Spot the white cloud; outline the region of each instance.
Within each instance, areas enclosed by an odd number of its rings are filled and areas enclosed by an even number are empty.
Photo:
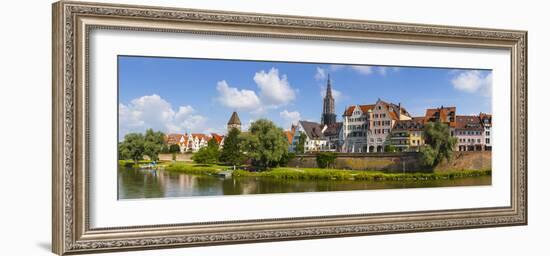
[[[283,118],[285,122],[284,126],[289,126],[292,124],[297,124],[300,119],[301,121],[301,116],[299,112],[295,111],[290,112],[287,110],[285,110],[281,112],[280,113],[281,118]]]
[[[387,74],[388,68],[389,67],[378,67],[378,69],[377,70],[380,75],[385,76]]]
[[[466,71],[458,73],[452,78],[451,82],[454,88],[458,90],[470,93],[480,93],[485,96],[491,95],[492,79],[492,72],[485,75],[481,72],[477,70],[470,71]]]
[[[377,74],[382,76],[386,76],[390,71],[393,72],[397,72],[401,69],[398,67],[376,66],[364,65],[331,65],[331,71],[337,71],[348,68],[362,75],[368,75]]]
[[[314,77],[317,80],[323,80],[327,78],[327,73],[325,69],[318,67],[316,69],[316,73]]]
[[[260,90],[260,96],[264,104],[277,106],[281,105],[285,105],[292,101],[296,98],[295,92],[290,85],[287,79],[286,75],[279,76],[279,71],[273,67],[269,72],[262,71],[255,73],[254,80],[256,83]]]
[[[195,110],[190,106],[180,106],[176,112],[172,107],[171,104],[158,95],[154,94],[134,99],[128,104],[119,104],[119,134],[120,138],[130,132],[142,132],[149,128],[169,133],[178,132],[184,132],[184,130],[195,131],[202,131],[205,127],[206,118],[200,115],[194,114]]]
[[[218,82],[216,88],[219,94],[217,100],[223,105],[230,108],[241,110],[252,110],[257,109],[262,106],[259,98],[254,91],[242,89],[242,90],[235,88],[229,86],[225,80],[223,80]]]
[[[180,106],[177,113],[175,114],[175,118],[176,120],[180,120],[180,119],[184,118],[189,115],[195,111],[191,106],[187,105],[188,106]]]
[[[330,65],[330,70],[333,71],[337,71],[345,68],[347,66],[343,65]]]
[[[351,69],[361,74],[365,75],[369,75],[373,73],[373,67],[371,66],[350,66]]]

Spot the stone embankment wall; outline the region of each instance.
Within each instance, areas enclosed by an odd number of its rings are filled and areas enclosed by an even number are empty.
[[[192,161],[191,158],[192,154],[185,154],[180,153],[176,154],[176,160],[179,161]],[[164,161],[171,161],[172,159],[172,154],[159,154],[159,160]]]
[[[414,172],[425,171],[421,164],[419,153],[411,152],[405,153],[365,153],[353,154],[339,153],[333,168],[339,169],[362,170],[376,170],[394,172]],[[435,168],[436,172],[441,172],[463,170],[480,170],[491,169],[491,152],[487,151],[483,152],[454,152],[452,161],[442,163]],[[317,168],[316,156],[312,154],[297,155],[288,165],[290,167]]]

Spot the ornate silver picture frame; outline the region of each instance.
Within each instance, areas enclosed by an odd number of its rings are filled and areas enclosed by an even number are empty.
[[[54,252],[61,255],[94,252],[243,243],[367,235],[521,225],[527,225],[527,32],[496,29],[474,28],[307,17],[154,7],[89,3],[62,1],[53,4],[53,60],[52,65],[53,129],[52,140],[53,170],[52,190],[53,196],[53,224],[52,245]],[[89,65],[94,60],[89,58],[90,32],[99,29],[157,32],[160,38],[165,33],[182,33],[287,39],[313,40],[408,45],[461,47],[481,49],[502,49],[510,51],[510,103],[511,107],[510,126],[510,205],[479,208],[374,213],[225,221],[100,228],[93,228],[90,224],[91,201],[90,196],[90,110]]]

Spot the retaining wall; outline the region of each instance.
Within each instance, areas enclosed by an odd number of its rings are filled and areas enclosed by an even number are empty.
[[[421,164],[420,154],[415,152],[406,152],[404,153],[357,153],[353,154],[345,153],[337,153],[337,157],[334,164],[334,168],[340,169],[361,170],[376,170],[394,172],[416,172],[425,170]],[[479,151],[477,152],[454,152],[452,161],[441,163],[434,170],[440,172],[463,170],[478,170],[491,169],[491,151]],[[303,155],[298,155],[288,163],[288,167],[318,168],[315,154],[305,154]]]

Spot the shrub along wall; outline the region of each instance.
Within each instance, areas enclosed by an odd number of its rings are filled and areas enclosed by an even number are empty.
[[[336,169],[365,170],[374,170],[394,172],[419,172],[424,171],[420,162],[420,154],[412,152],[410,153],[377,153],[353,154],[339,153],[334,164]],[[436,172],[441,172],[463,170],[482,170],[491,169],[491,152],[487,151],[485,152],[455,152],[453,155],[453,160],[449,162],[444,162],[436,167]],[[298,155],[288,163],[288,167],[318,168],[315,154],[306,154],[304,155]]]

